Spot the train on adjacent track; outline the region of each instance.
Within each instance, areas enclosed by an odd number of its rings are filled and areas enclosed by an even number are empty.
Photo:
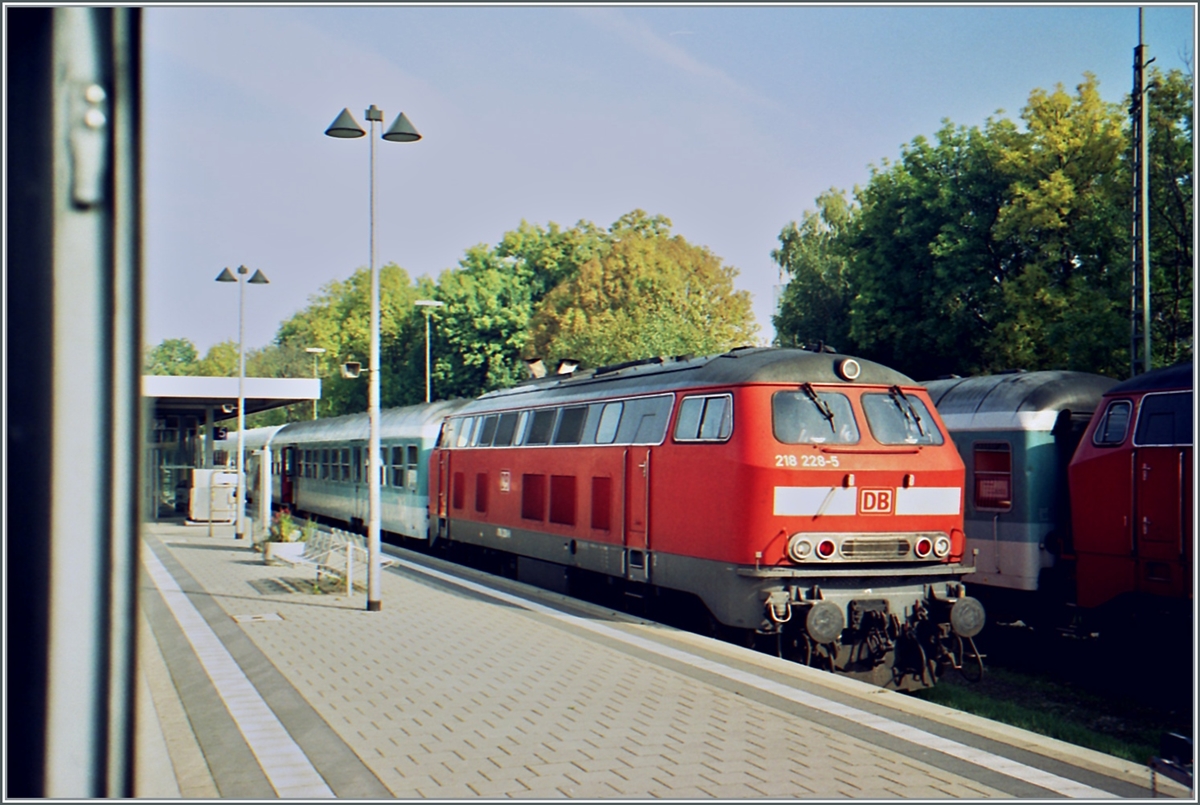
[[[1123,636],[1134,624],[1179,635],[1191,632],[1195,540],[1193,462],[1194,366],[1188,362],[1139,375],[1123,382],[1082,372],[1043,371],[936,380],[925,384],[963,458],[966,469],[965,526],[967,537],[966,562],[976,568],[971,591],[984,601],[993,620],[1021,620],[1030,626]]]
[[[983,669],[973,639],[984,626],[985,610],[965,589],[963,510],[964,466],[923,386],[886,366],[824,351],[743,347],[717,356],[659,358],[541,377],[479,397],[383,411],[381,524],[386,537],[419,540],[429,547],[462,546],[510,557],[518,578],[565,592],[600,584],[631,598],[700,611],[714,630],[772,640],[781,654],[890,688],[913,689],[932,685],[946,667]],[[247,432],[246,445],[271,456],[271,490],[276,506],[360,528],[367,517],[367,416],[359,414]]]

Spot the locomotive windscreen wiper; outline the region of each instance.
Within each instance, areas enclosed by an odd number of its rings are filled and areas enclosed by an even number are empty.
[[[889,394],[896,405],[902,412],[906,419],[911,419],[922,437],[926,435],[921,423],[921,418],[914,405],[907,397],[898,385],[893,385],[889,390]]]
[[[804,383],[800,387],[817,408],[822,415],[829,423],[832,431],[836,432],[836,428],[834,424],[834,414],[828,403],[819,397],[817,393],[810,383]]]

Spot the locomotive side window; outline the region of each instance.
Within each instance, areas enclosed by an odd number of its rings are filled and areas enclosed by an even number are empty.
[[[1008,443],[991,443],[981,442],[975,444],[973,453],[974,465],[974,504],[977,509],[1008,510],[1012,508],[1012,448]]]
[[[776,440],[785,444],[854,444],[860,442],[860,434],[850,401],[844,394],[825,391],[819,392],[810,389],[776,392],[772,398],[773,429]]]
[[[611,444],[615,440],[624,405],[620,402],[604,404],[595,437],[595,444]]]
[[[664,437],[673,399],[671,395],[636,399],[626,401],[615,441],[622,444],[659,444]]]
[[[1135,446],[1175,446],[1191,445],[1193,441],[1193,393],[1188,391],[1162,394],[1148,394],[1143,397],[1139,412],[1134,438]]]
[[[467,446],[471,438],[475,421],[475,417],[466,417],[461,420],[460,425],[458,429],[457,438],[455,443],[456,447],[463,447]]]
[[[471,446],[487,447],[491,445],[496,431],[499,417],[495,414],[482,419],[482,423]]]
[[[563,409],[553,440],[553,444],[563,444],[572,445],[580,443],[584,423],[586,418],[587,408],[581,406]]]
[[[732,395],[720,395],[705,397],[688,397],[682,401],[674,435],[676,441],[723,441],[728,439],[732,430]]]
[[[1123,443],[1127,433],[1132,407],[1127,399],[1110,402],[1093,436],[1094,443],[1099,446],[1110,445],[1118,445]]]
[[[886,394],[864,394],[861,399],[872,434],[878,442],[885,445],[941,445],[945,441],[924,403],[917,396],[904,394],[897,386]]]
[[[518,420],[518,414],[514,412],[510,412],[501,415],[499,419],[493,442],[495,447],[508,446],[512,444]]]
[[[532,418],[523,444],[532,445],[544,445],[549,444],[559,409],[541,409],[533,412]]]

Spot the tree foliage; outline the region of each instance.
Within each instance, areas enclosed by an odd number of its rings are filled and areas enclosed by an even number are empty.
[[[170,338],[145,351],[143,358],[143,374],[155,376],[176,376],[193,374],[198,360],[198,353],[194,344],[187,338]]]
[[[774,258],[792,277],[775,320],[778,344],[823,340],[922,378],[1012,369],[1078,369],[1119,376],[1128,374],[1131,180],[1128,120],[1123,107],[1102,101],[1095,78],[1087,74],[1072,95],[1062,87],[1033,91],[1017,122],[990,118],[982,128],[955,126],[947,120],[932,143],[920,136],[902,149],[899,161],[873,168],[867,186],[856,189],[854,205],[833,190],[818,197],[818,211],[784,228]],[[1152,205],[1159,209],[1152,224],[1156,360],[1166,364],[1191,354],[1191,81],[1176,72],[1155,78],[1151,99],[1152,150],[1158,141]]]

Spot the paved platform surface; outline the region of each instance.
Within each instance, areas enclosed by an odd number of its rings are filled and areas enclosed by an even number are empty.
[[[1151,791],[1147,768],[770,657],[401,551],[399,566],[383,572],[380,612],[366,612],[364,592],[318,592],[311,572],[267,564],[229,529],[159,523],[145,527],[143,549],[137,796],[160,798],[525,798],[828,799],[1149,798]],[[1190,796],[1184,788],[1160,778],[1158,796]]]

